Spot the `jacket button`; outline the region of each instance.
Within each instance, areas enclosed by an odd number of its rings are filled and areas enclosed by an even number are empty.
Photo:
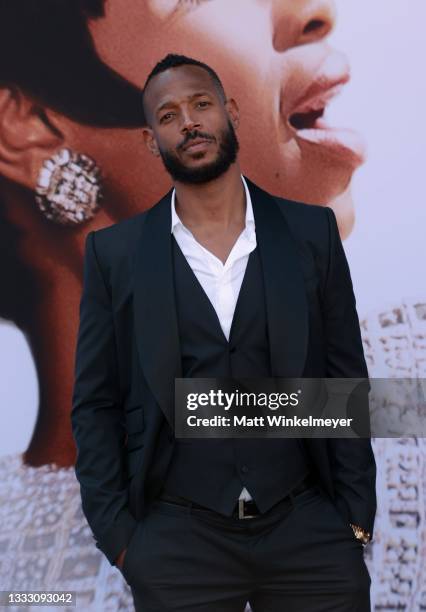
[[[249,470],[248,466],[244,465],[241,467],[241,471],[244,473],[248,473],[249,471]]]
[[[232,354],[236,352],[237,348],[234,346],[230,348],[230,353]]]

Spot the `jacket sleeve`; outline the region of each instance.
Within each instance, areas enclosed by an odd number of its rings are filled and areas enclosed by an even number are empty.
[[[125,448],[125,433],[120,395],[113,320],[110,295],[102,275],[95,248],[95,232],[89,232],[85,242],[83,288],[80,306],[80,318],[75,361],[75,376],[72,403],[72,427],[77,449],[76,476],[80,483],[83,510],[94,535],[97,547],[103,552],[112,564],[122,550],[126,547],[137,524],[128,507],[128,494],[124,464]]]
[[[330,208],[324,208],[328,216],[329,242],[329,255],[324,300],[326,356],[326,378],[368,378],[368,372],[364,356],[355,298],[349,268],[340,237],[334,211]],[[329,438],[329,445],[335,493],[335,503],[341,513],[347,520],[361,526],[372,534],[376,509],[376,494],[375,490],[376,466],[370,438]],[[362,420],[369,419],[368,391],[369,383],[364,388],[364,397],[357,403],[358,409],[363,411]]]

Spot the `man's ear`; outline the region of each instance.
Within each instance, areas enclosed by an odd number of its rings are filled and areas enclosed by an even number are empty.
[[[148,127],[144,127],[142,130],[144,142],[148,149],[154,156],[159,157],[160,153],[154,134],[152,128]]]
[[[63,137],[60,131],[49,118],[45,110],[27,97],[17,88],[0,88],[0,174],[9,179],[31,189],[35,188],[39,172],[44,160],[52,156],[63,143]]]
[[[236,129],[238,129],[240,121],[240,117],[238,104],[237,103],[234,98],[228,98],[225,103],[225,106],[233,126]]]

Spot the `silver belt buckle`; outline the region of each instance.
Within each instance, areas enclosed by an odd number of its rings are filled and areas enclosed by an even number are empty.
[[[245,514],[244,511],[244,499],[239,499],[238,502],[238,518],[241,519],[246,519],[255,518],[255,515]]]

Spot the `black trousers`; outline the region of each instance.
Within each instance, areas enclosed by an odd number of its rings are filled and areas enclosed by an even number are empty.
[[[290,503],[278,505],[260,517],[242,520],[222,516],[212,512],[161,501],[154,502],[145,518],[140,522],[130,542],[123,566],[123,575],[131,587],[137,612],[179,611],[184,612],[243,612],[248,601],[253,612],[370,612],[370,577],[364,561],[362,546],[328,497],[315,486],[291,499]]]

